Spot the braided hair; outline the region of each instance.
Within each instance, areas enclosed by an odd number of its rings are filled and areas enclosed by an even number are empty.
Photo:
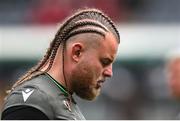
[[[68,88],[64,73],[64,54],[66,43],[66,42],[69,38],[79,34],[88,33],[94,33],[102,36],[105,37],[105,33],[107,32],[111,32],[116,38],[118,43],[120,43],[120,37],[117,29],[111,19],[99,10],[95,9],[86,9],[88,8],[80,10],[74,14],[70,17],[66,19],[60,27],[55,36],[53,40],[51,41],[50,46],[47,50],[47,51],[43,58],[23,76],[17,80],[15,84],[13,85],[11,90],[10,91],[10,92],[14,90],[14,88],[26,81],[27,81],[39,75],[49,71],[50,70],[52,66],[59,47],[60,47],[61,44],[61,42],[63,47],[62,52],[63,73],[65,81],[66,87],[67,88]],[[49,64],[45,71],[40,71],[44,65],[48,63],[49,61]]]

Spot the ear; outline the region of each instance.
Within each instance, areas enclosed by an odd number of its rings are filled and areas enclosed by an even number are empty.
[[[79,60],[82,55],[82,54],[84,47],[82,43],[74,43],[72,47],[72,59],[77,62],[79,61]]]

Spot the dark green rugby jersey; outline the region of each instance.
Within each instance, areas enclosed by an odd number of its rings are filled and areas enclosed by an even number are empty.
[[[57,119],[74,120],[85,120],[84,116],[82,114],[73,98],[72,99],[71,103],[70,103],[66,89],[61,85],[54,79],[49,75],[47,73],[40,75],[30,80],[15,88],[15,90],[13,91],[8,95],[6,100],[4,104],[2,115],[2,119],[7,115],[6,112],[10,113],[14,111],[8,112],[8,110],[13,109],[13,107],[20,107],[27,106],[36,109],[42,113],[46,116],[51,120]],[[22,108],[18,108],[19,111]],[[32,118],[35,119],[37,118]]]

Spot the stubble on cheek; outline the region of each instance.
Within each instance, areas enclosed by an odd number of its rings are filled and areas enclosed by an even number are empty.
[[[86,63],[84,63],[80,65],[78,69],[74,70],[73,75],[72,73],[73,83],[73,88],[75,93],[80,97],[84,99],[90,100],[94,99],[97,96],[99,91],[96,88],[97,84],[96,80],[97,76],[95,72],[94,73],[92,68],[91,70],[91,67]]]

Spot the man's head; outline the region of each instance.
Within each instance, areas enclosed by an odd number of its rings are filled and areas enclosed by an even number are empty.
[[[82,98],[90,100],[94,99],[99,93],[100,88],[106,77],[112,77],[112,63],[115,58],[120,40],[119,34],[113,22],[105,14],[100,11],[96,9],[84,9],[77,12],[63,22],[50,46],[46,54],[43,59],[39,63],[39,64],[29,71],[25,76],[25,77],[20,80],[19,79],[19,83],[23,82],[23,79],[29,78],[44,72],[38,72],[38,70],[42,70],[42,68],[47,67],[42,71],[46,72],[51,71],[59,70],[59,75],[63,75],[63,79],[65,83],[65,85],[69,91],[75,92],[76,94]],[[57,64],[61,62],[62,66]],[[57,58],[61,56],[58,60]]]
[[[119,36],[115,29],[107,19],[106,20],[104,15],[99,11],[90,9],[89,11],[87,10],[81,18],[74,23],[74,26],[78,26],[76,27],[71,27],[75,29],[73,31],[73,29],[68,33],[70,37],[66,40],[65,56],[64,57],[65,61],[64,65],[65,77],[68,82],[71,89],[74,92],[80,97],[84,99],[91,100],[95,98],[99,94],[102,83],[104,82],[106,77],[111,77],[112,75],[112,64],[116,56],[117,51],[119,42]]]
[[[175,49],[177,50],[174,50],[169,54],[168,59],[168,69],[169,79],[169,83],[173,96],[179,100],[180,100],[180,49]]]
[[[118,43],[116,39],[112,33],[107,33],[106,32],[105,37],[97,34],[91,33],[86,33],[88,34],[84,34],[78,35],[75,37],[70,38],[73,39],[71,43],[71,40],[69,44],[67,41],[67,48],[66,50],[68,57],[65,57],[67,61],[65,62],[69,63],[65,65],[66,75],[66,79],[70,81],[72,90],[80,97],[86,99],[91,100],[95,98],[98,95],[103,82],[105,81],[105,78],[113,76],[112,75],[112,64],[116,56],[117,51],[118,47]]]

